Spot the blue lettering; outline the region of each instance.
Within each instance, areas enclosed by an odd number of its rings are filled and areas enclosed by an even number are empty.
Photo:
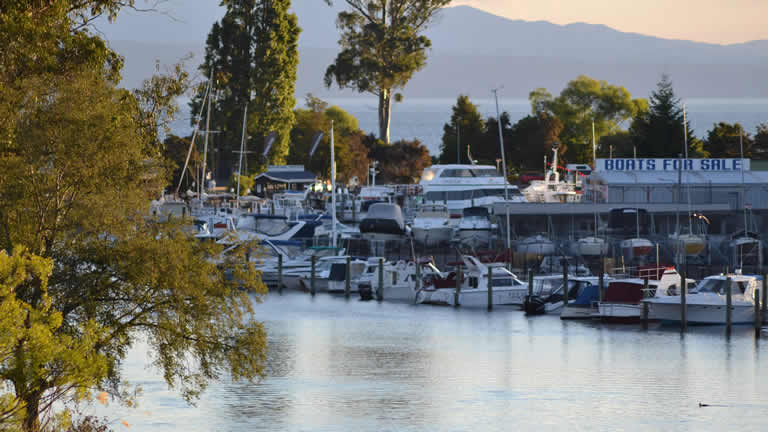
[[[626,170],[635,170],[635,160],[631,159],[626,161]]]
[[[684,169],[687,170],[693,170],[693,160],[687,159],[685,161]]]
[[[742,166],[743,160],[739,159],[735,159],[734,161],[733,159],[733,169],[736,170],[741,170],[742,168]]]
[[[711,162],[707,159],[702,159],[700,163],[701,169],[705,171],[708,171],[709,169],[709,162]]]
[[[664,159],[663,162],[664,171],[669,170],[669,166],[673,161],[669,159]]]
[[[614,160],[612,159],[608,159],[604,161],[605,165],[605,170],[608,171],[614,170]]]
[[[616,170],[621,171],[622,171],[625,169],[624,164],[624,159],[618,159],[615,164],[616,168]]]
[[[649,170],[655,170],[656,168],[656,160],[654,159],[650,159],[645,162],[647,162],[646,165]]]

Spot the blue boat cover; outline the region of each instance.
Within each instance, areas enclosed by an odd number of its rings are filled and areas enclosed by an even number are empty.
[[[581,292],[575,300],[573,304],[578,305],[588,306],[592,304],[592,302],[599,300],[599,286],[590,284],[584,287]]]

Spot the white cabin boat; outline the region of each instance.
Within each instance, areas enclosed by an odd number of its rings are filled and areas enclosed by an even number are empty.
[[[411,228],[414,240],[418,243],[427,246],[435,246],[447,243],[451,241],[454,229],[447,207],[441,204],[424,204],[418,210],[413,221]]]
[[[573,183],[561,181],[557,168],[558,160],[557,147],[553,147],[553,159],[551,164],[552,168],[546,171],[545,180],[535,180],[531,181],[529,186],[525,188],[522,192],[528,202],[547,203],[568,203],[581,202],[583,196],[580,183],[575,179]]]
[[[457,240],[462,244],[473,248],[484,247],[488,247],[491,241],[494,231],[497,227],[490,221],[488,209],[483,207],[471,207],[462,210],[462,217],[455,229]]]

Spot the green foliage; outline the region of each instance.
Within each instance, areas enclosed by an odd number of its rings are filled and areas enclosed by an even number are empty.
[[[467,149],[469,145],[473,158],[477,158],[479,149],[478,145],[484,147],[485,123],[476,105],[472,103],[467,95],[460,95],[452,109],[451,121],[443,126],[443,135],[439,160],[441,164],[469,163]],[[457,155],[457,146],[460,134],[460,147]]]
[[[508,137],[505,136],[506,150],[508,167],[513,167],[521,171],[543,171],[545,155],[551,161],[552,149],[559,139],[559,135],[564,127],[558,118],[545,112],[537,115],[530,115],[523,118],[512,126]],[[567,150],[564,145],[560,144],[560,149]]]
[[[253,188],[254,184],[254,177],[246,175],[239,175],[240,187],[238,193],[240,196],[244,196],[248,195]],[[238,174],[233,174],[230,180],[230,184],[233,189],[237,188],[238,182]]]
[[[751,157],[755,159],[765,160],[768,159],[768,123],[761,123],[756,127],[756,131],[755,135],[753,139],[752,148],[752,153]]]
[[[426,147],[415,139],[413,141],[401,140],[389,145],[381,142],[373,149],[372,153],[373,159],[379,161],[377,182],[383,183],[408,184],[417,182],[425,168],[431,165],[432,160]]]
[[[359,129],[358,123],[356,118],[342,109],[336,106],[329,107],[327,103],[309,93],[306,98],[307,109],[295,109],[296,124],[291,132],[291,140],[293,144],[289,158],[289,163],[305,165],[309,170],[326,178],[330,178],[330,134],[331,120],[334,125],[335,158],[337,167],[337,180],[347,182],[356,176],[361,183],[367,179],[368,151],[362,143],[363,133]],[[324,135],[311,159],[309,157],[313,136],[317,131],[322,131]]]
[[[560,135],[561,141],[568,149],[561,155],[564,162],[586,162],[592,160],[592,124],[593,120],[597,137],[608,134],[613,134],[621,130],[622,123],[648,110],[648,102],[644,99],[632,99],[631,95],[624,87],[616,86],[582,75],[571,81],[558,97],[554,97],[544,89],[538,89],[530,93],[529,97],[534,114],[546,113],[557,117],[563,123],[563,129]]]
[[[333,63],[326,69],[325,82],[328,87],[335,81],[341,87],[374,94],[379,98],[379,138],[388,144],[391,107],[393,89],[402,89],[412,76],[426,65],[426,50],[431,47],[431,41],[422,34],[438,11],[449,4],[451,0],[344,0],[349,9],[338,14],[337,25],[341,31],[340,51]],[[395,100],[400,101],[403,95],[397,94]]]
[[[225,16],[213,25],[207,39],[205,62],[199,67],[205,77],[214,78],[215,102],[212,106],[211,128],[222,132],[217,138],[218,162],[213,172],[219,180],[227,179],[236,167],[237,155],[233,152],[239,149],[241,138],[244,108],[248,105],[247,134],[249,138],[247,144],[248,150],[255,152],[247,156],[245,166],[254,167],[243,172],[259,171],[264,168],[261,156],[264,149],[264,139],[272,130],[279,134],[268,155],[268,164],[284,164],[289,153],[291,129],[295,121],[293,109],[296,104],[294,96],[298,59],[298,38],[300,31],[295,14],[289,12],[291,0],[225,0],[221,3],[227,7]],[[202,87],[190,105],[193,113],[201,113],[205,109],[201,105],[204,92]]]
[[[631,158],[635,157],[635,149],[630,132],[624,131],[618,131],[618,132],[600,137],[597,155],[601,158]],[[641,157],[639,151],[638,152],[638,157]]]
[[[740,136],[742,137],[743,143],[744,158],[752,158],[752,148],[753,142],[752,138],[739,123],[730,124],[723,122],[719,122],[709,131],[706,139],[703,144],[703,150],[709,154],[709,157],[716,158],[741,158],[740,145]]]

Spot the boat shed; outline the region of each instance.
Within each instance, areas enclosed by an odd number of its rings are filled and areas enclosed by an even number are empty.
[[[721,204],[733,209],[751,208],[756,209],[768,209],[768,171],[683,171],[679,173],[674,171],[595,171],[586,180],[584,201],[610,204],[618,206],[635,206],[643,204],[664,204],[689,203],[694,206]]]
[[[316,182],[317,178],[315,174],[305,170],[304,165],[288,165],[284,166],[268,166],[267,171],[254,177],[254,184],[255,194],[266,197],[286,190],[303,191]]]

